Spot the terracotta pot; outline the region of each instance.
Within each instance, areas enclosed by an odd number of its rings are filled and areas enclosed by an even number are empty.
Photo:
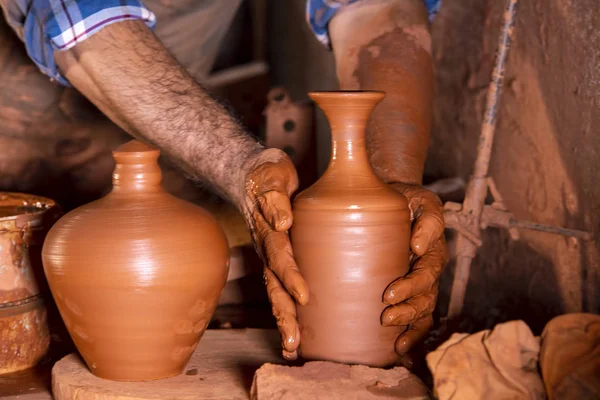
[[[0,192],[0,374],[14,372],[35,366],[46,354],[50,341],[47,319],[47,313],[42,296],[46,284],[43,275],[41,261],[41,248],[45,234],[58,217],[60,210],[53,200],[42,197],[19,193]]]
[[[383,92],[316,92],[309,95],[326,114],[331,126],[333,143],[330,164],[323,176],[312,186],[301,193],[294,200],[294,223],[291,230],[291,238],[294,252],[300,271],[307,281],[310,292],[308,305],[297,307],[301,333],[299,353],[304,358],[383,367],[392,364],[398,360],[394,350],[394,341],[404,328],[396,327],[383,327],[379,320],[385,306],[382,301],[384,289],[394,280],[406,274],[409,267],[410,216],[406,199],[377,178],[370,166],[365,147],[365,126],[372,110],[385,96]]]
[[[159,379],[180,374],[198,343],[210,320],[227,277],[229,255],[226,237],[214,218],[202,208],[174,197],[161,189],[161,171],[157,163],[159,151],[138,141],[132,141],[119,147],[113,154],[116,164],[113,176],[113,189],[107,196],[70,212],[57,222],[49,233],[42,252],[45,273],[62,317],[80,353],[93,374],[106,379],[129,381]]]

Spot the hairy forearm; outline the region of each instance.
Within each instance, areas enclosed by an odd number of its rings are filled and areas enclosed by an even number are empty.
[[[430,123],[432,115],[433,81],[433,69],[430,51],[430,38],[427,13],[422,0],[388,0],[356,3],[340,12],[330,23],[329,30],[336,61],[337,75],[342,90],[378,90],[386,92],[386,97],[374,111],[367,129],[367,146],[371,164],[377,175],[387,183],[401,182],[421,185],[429,140]]]
[[[225,108],[211,97],[204,89],[189,76],[145,25],[138,21],[125,21],[108,26],[90,38],[67,51],[54,53],[57,65],[70,82],[110,118],[132,135],[157,146],[190,176],[209,183],[221,194],[239,206],[244,201],[243,175],[247,170],[247,165],[262,148],[253,138],[249,136]]]

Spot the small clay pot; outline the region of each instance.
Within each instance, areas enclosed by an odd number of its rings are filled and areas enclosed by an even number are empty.
[[[46,285],[42,270],[41,257],[42,244],[47,231],[60,215],[60,209],[52,200],[42,197],[19,193],[0,192],[0,374],[9,373],[33,367],[46,355],[50,342],[50,338],[47,321],[47,313],[42,296]]]
[[[403,327],[382,327],[380,319],[385,306],[382,300],[384,291],[392,281],[406,274],[409,268],[409,252],[410,218],[407,200],[380,180],[373,172],[368,160],[365,143],[365,127],[371,111],[385,97],[383,92],[316,92],[309,95],[327,115],[332,131],[332,154],[328,169],[316,183],[298,195],[293,202],[294,222],[290,232],[294,254],[300,271],[306,280],[310,291],[308,304],[297,309],[301,333],[299,352],[303,358],[382,367],[394,364],[398,359],[393,347]]]
[[[157,163],[159,150],[137,141],[132,141],[119,147],[113,154],[116,164],[113,176],[113,189],[107,196],[70,212],[57,222],[49,233],[42,252],[45,273],[62,318],[80,353],[93,374],[111,380],[131,381],[160,379],[180,374],[194,351],[211,318],[228,274],[229,250],[226,237],[214,218],[204,209],[168,194],[161,187],[161,171]]]

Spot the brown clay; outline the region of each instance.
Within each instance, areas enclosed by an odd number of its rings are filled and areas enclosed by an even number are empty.
[[[59,210],[54,201],[42,197],[19,193],[0,192],[0,374],[9,373],[29,368],[37,364],[46,354],[50,341],[47,319],[47,314],[42,295],[46,286],[43,277],[41,262],[41,247],[46,233],[52,223],[56,220]]]
[[[138,141],[130,141],[113,152],[116,164],[113,176],[113,191],[103,198],[74,210],[58,221],[49,233],[43,249],[44,269],[61,315],[78,349],[92,373],[103,378],[115,380],[148,380],[164,378],[180,374],[208,325],[228,273],[228,245],[224,234],[210,214],[201,208],[167,194],[161,187],[161,171],[157,163],[159,151]]]
[[[308,305],[297,307],[300,327],[300,355],[305,358],[381,366],[393,364],[397,359],[393,343],[405,327],[383,327],[380,320],[384,305],[382,297],[385,289],[390,283],[408,272],[410,225],[409,209],[405,197],[391,189],[375,175],[369,164],[365,143],[365,127],[372,110],[384,97],[384,92],[320,92],[309,94],[328,117],[332,131],[332,154],[328,170],[315,184],[298,195],[294,201],[294,223],[291,230],[291,239],[297,264],[310,289]]]
[[[545,327],[541,337],[540,368],[547,394],[549,400],[569,398],[587,399],[600,398],[600,315],[588,313],[573,313],[559,316],[552,319]]]

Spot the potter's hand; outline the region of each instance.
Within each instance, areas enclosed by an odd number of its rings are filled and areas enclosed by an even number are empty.
[[[411,218],[415,220],[412,231],[410,246],[412,254],[412,266],[410,272],[404,277],[398,279],[390,284],[384,292],[384,302],[389,305],[382,313],[381,320],[384,325],[404,325],[408,328],[398,337],[395,343],[396,352],[402,357],[402,363],[406,366],[411,366],[412,362],[409,357],[405,357],[411,347],[422,339],[430,328],[433,322],[432,313],[436,304],[438,292],[438,278],[447,261],[447,254],[444,235],[443,205],[437,195],[417,185],[395,183],[390,185],[407,198],[411,212]]]
[[[261,152],[254,159],[250,160],[245,182],[246,193],[244,215],[249,226],[256,248],[264,263],[264,276],[268,294],[282,339],[283,356],[288,359],[296,359],[300,336],[296,315],[296,310],[293,298],[300,304],[307,304],[309,291],[306,283],[300,274],[294,259],[288,232],[293,220],[290,197],[297,188],[298,180],[295,169],[290,159],[281,150],[269,149]]]

